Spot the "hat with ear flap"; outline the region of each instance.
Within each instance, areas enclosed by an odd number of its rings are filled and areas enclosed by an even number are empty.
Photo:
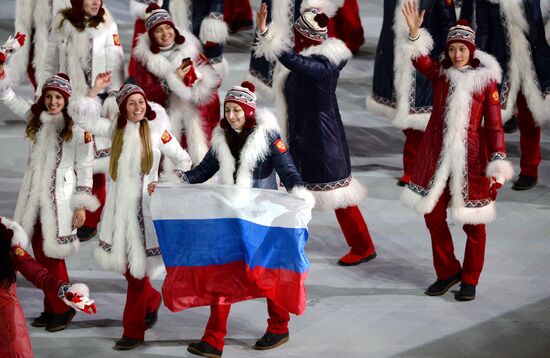
[[[142,88],[136,85],[130,84],[126,84],[121,87],[116,96],[116,101],[119,107],[120,114],[119,118],[126,120],[127,118],[127,114],[126,105],[130,96],[137,94],[142,95],[146,102],[146,112],[145,117],[149,120],[154,120],[156,117],[156,112],[152,110],[152,109],[147,101],[146,95]]]
[[[160,53],[160,47],[156,40],[154,36],[154,32],[157,27],[161,25],[166,24],[170,26],[174,29],[175,35],[175,44],[183,44],[185,41],[185,37],[180,34],[169,12],[162,8],[156,3],[152,2],[146,9],[145,24],[151,43],[151,51],[154,53]]]
[[[460,43],[466,46],[470,53],[470,65],[473,67],[479,67],[479,59],[474,58],[475,52],[477,48],[475,42],[475,31],[469,26],[469,22],[464,19],[460,19],[455,26],[451,27],[448,32],[446,45],[444,57],[445,57],[442,63],[444,68],[449,68],[452,64],[448,54],[449,46],[454,43]]]
[[[246,120],[245,124],[245,128],[251,129],[256,125],[255,116],[257,98],[255,94],[255,86],[251,82],[245,81],[239,86],[235,86],[230,89],[225,96],[224,103],[234,103],[240,106],[244,112]],[[222,128],[229,128],[229,124],[224,116],[220,124]]]

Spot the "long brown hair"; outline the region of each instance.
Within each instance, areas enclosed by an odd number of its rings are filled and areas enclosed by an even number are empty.
[[[102,7],[96,16],[87,18],[83,15],[76,18],[72,15],[72,8],[67,8],[61,11],[63,18],[59,26],[60,29],[63,24],[66,19],[80,32],[84,31],[87,26],[92,28],[96,28],[102,23],[106,22],[105,15],[105,9]]]
[[[40,129],[42,125],[40,118],[41,114],[46,110],[44,108],[42,111],[32,112],[31,118],[27,124],[26,129],[26,136],[33,141],[36,139],[37,134]],[[74,122],[72,118],[67,112],[68,104],[67,102],[62,110],[62,114],[64,119],[64,127],[60,133],[59,132],[59,136],[63,141],[67,143],[71,141],[73,136],[72,127],[73,129]]]
[[[125,128],[128,120],[123,115],[119,114],[117,121],[117,127],[113,133],[110,159],[109,172],[113,181],[117,181],[118,169],[118,161],[120,157],[123,145]],[[145,117],[140,123],[140,128],[139,128],[141,143],[141,173],[147,174],[151,171],[153,164],[153,155],[150,130],[148,121]]]

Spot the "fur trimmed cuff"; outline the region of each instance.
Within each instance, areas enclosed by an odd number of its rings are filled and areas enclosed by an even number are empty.
[[[263,36],[258,32],[257,36],[258,42],[253,44],[252,48],[254,52],[254,57],[258,58],[265,57],[269,61],[274,62],[284,53],[292,49],[292,44],[289,36],[283,36],[289,31],[287,31],[281,27],[272,25]]]
[[[494,176],[498,182],[502,184],[506,181],[512,179],[514,172],[512,164],[509,161],[501,159],[496,159],[489,162],[486,169],[486,176],[490,178]]]
[[[199,37],[202,43],[211,42],[221,44],[223,44],[227,42],[229,35],[228,29],[228,25],[221,19],[209,17],[210,18],[204,18],[201,24],[200,30]]]
[[[299,198],[304,200],[310,207],[311,209],[316,206],[315,205],[315,198],[313,194],[303,186],[295,186],[291,191],[290,193],[295,196]]]
[[[400,50],[403,55],[414,60],[420,57],[429,55],[434,46],[433,39],[429,32],[421,27],[419,34],[421,36],[415,41],[408,41],[408,43],[405,43],[400,46]]]
[[[196,67],[196,72],[199,78],[191,88],[192,99],[193,103],[201,106],[209,104],[218,90],[221,84],[221,77],[215,69],[209,64],[205,63]]]
[[[119,107],[116,101],[116,96],[112,95],[111,95],[107,97],[102,106],[102,116],[108,119],[112,120],[116,119],[116,117],[119,113]]]
[[[189,184],[189,181],[186,175],[185,176],[185,171],[180,169],[175,169],[171,170],[165,170],[161,173],[160,177],[160,181],[164,182],[181,183],[185,183]]]
[[[27,233],[24,230],[18,223],[9,219],[5,217],[0,216],[1,222],[9,229],[13,230],[14,234],[11,244],[11,247],[18,246],[24,249],[28,246],[29,240]]]
[[[433,196],[428,196],[424,197],[416,193],[409,188],[405,187],[402,192],[400,197],[400,201],[402,205],[413,210],[419,214],[423,215],[431,212],[436,204],[436,200],[433,200]],[[439,196],[436,197],[439,198]]]
[[[70,286],[67,292],[71,292],[69,293],[80,295],[85,297],[89,297],[89,289],[87,285],[83,283],[77,283],[70,285]]]
[[[358,205],[363,200],[367,193],[367,188],[354,178],[353,178],[348,186],[326,191],[311,191],[315,198],[316,203],[314,208],[319,211],[326,211]]]
[[[73,210],[76,209],[83,208],[91,212],[95,212],[99,208],[100,204],[98,199],[93,195],[86,192],[76,192],[71,199],[71,207]]]
[[[494,202],[492,202],[484,207],[476,208],[468,208],[464,207],[456,208],[452,208],[451,212],[454,220],[463,224],[472,224],[470,225],[486,224],[494,220],[496,217],[495,207]]]

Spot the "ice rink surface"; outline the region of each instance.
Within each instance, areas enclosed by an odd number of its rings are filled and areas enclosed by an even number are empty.
[[[422,217],[402,207],[398,200],[401,188],[395,185],[401,171],[402,132],[388,122],[365,111],[365,98],[371,87],[374,55],[382,21],[382,0],[360,0],[361,14],[366,33],[366,43],[342,73],[338,89],[338,97],[350,145],[354,176],[369,188],[369,196],[360,206],[371,231],[378,255],[374,261],[352,268],[339,267],[335,261],[348,250],[333,213],[314,213],[307,250],[312,265],[307,282],[308,306],[305,315],[291,318],[289,342],[276,350],[261,352],[252,349],[254,342],[265,332],[267,315],[265,300],[254,300],[233,305],[223,357],[468,357],[550,357],[550,188],[550,132],[547,125],[542,132],[542,162],[539,172],[539,185],[527,192],[512,192],[509,182],[500,190],[497,205],[497,220],[487,226],[488,235],[485,265],[474,302],[456,303],[451,291],[440,297],[428,297],[422,293],[435,279],[429,237]],[[54,334],[29,326],[35,357],[188,357],[186,345],[201,338],[209,312],[207,308],[193,309],[175,314],[162,307],[157,325],[146,333],[146,344],[132,351],[119,353],[110,348],[122,334],[121,319],[125,298],[126,282],[121,275],[99,270],[91,254],[97,238],[81,245],[81,250],[67,261],[72,282],[84,281],[89,285],[100,312],[94,316],[78,314],[68,329]],[[0,103],[0,215],[12,216],[27,158],[27,145],[23,137],[24,125]],[[224,81],[221,96],[230,86],[241,83],[248,67],[251,31],[231,36],[225,53],[231,67],[231,75]],[[121,38],[128,58],[133,26],[126,0],[104,0],[119,24]],[[41,312],[43,295],[21,277],[18,281],[18,291],[28,322]],[[0,9],[0,39],[6,39],[13,30],[15,0],[3,0]],[[508,153],[517,173],[519,169],[519,137],[518,133],[506,136]],[[453,225],[452,230],[459,259],[464,251],[465,235],[459,225]],[[32,98],[31,85],[17,87],[17,93]],[[154,286],[160,289],[162,280],[154,280]],[[257,8],[259,0],[251,2]]]

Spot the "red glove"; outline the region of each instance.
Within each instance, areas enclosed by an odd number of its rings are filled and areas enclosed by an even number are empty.
[[[0,65],[5,63],[6,61],[6,57],[5,53],[1,52],[0,53]]]
[[[497,190],[501,188],[502,186],[502,184],[496,180],[495,176],[491,177],[491,184],[489,190],[489,196],[492,201],[495,201],[497,196]]]
[[[92,314],[97,312],[96,305],[95,307],[94,300],[89,299],[89,290],[87,286],[83,284],[73,284],[65,294],[65,296],[63,299],[64,303],[71,307],[84,312],[88,314]]]
[[[4,53],[14,53],[24,45],[26,37],[26,35],[18,32],[15,36],[16,37],[9,37],[8,39],[0,48]]]
[[[191,63],[189,70],[185,76],[184,75],[183,81],[185,85],[185,86],[190,87],[196,82],[198,78],[195,72],[193,65]]]

